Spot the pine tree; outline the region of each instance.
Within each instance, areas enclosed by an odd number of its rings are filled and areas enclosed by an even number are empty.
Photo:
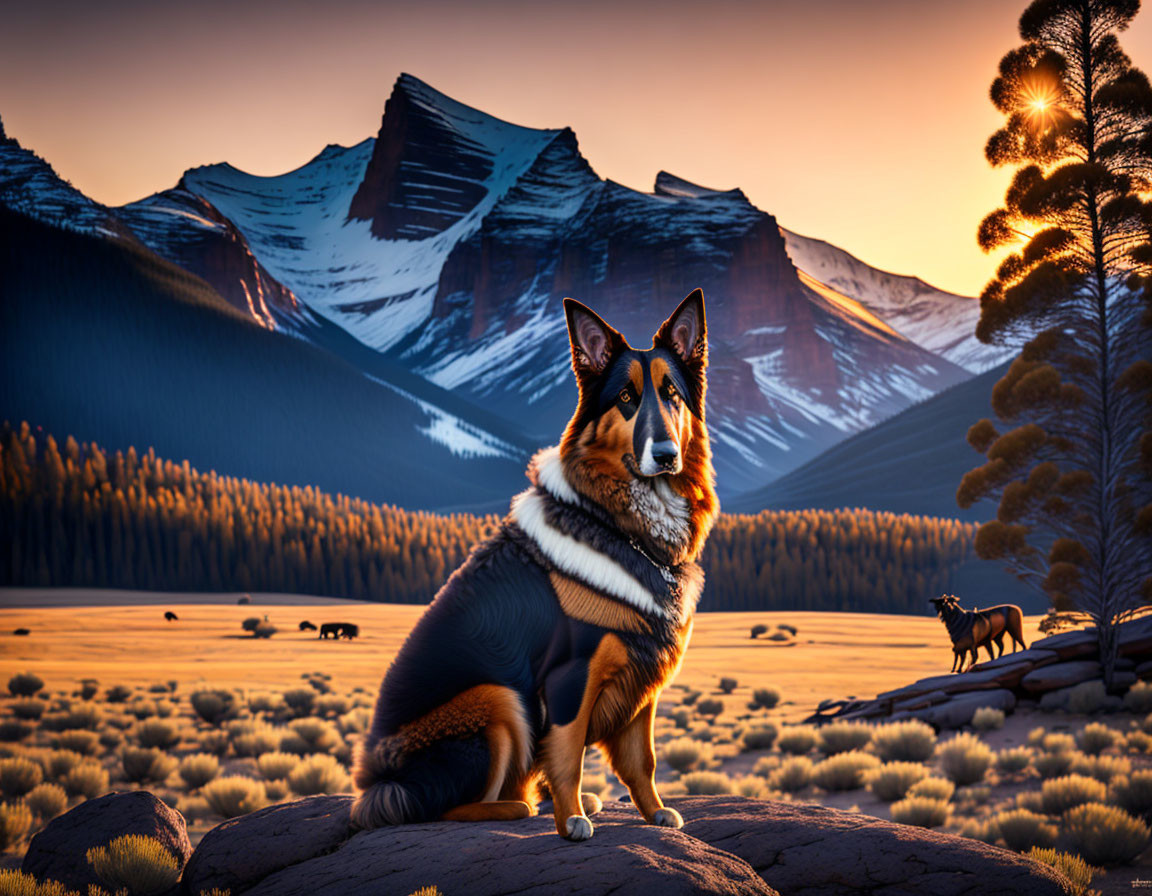
[[[982,248],[1020,247],[1005,259],[983,293],[977,335],[982,341],[1025,345],[992,394],[993,410],[1011,429],[1001,434],[989,419],[971,427],[967,440],[988,462],[964,476],[956,497],[964,508],[987,496],[999,498],[998,517],[980,528],[975,547],[982,558],[1003,560],[1021,577],[1043,588],[1059,611],[1081,610],[1096,623],[1106,679],[1110,684],[1116,655],[1116,625],[1152,599],[1152,362],[1152,203],[1152,87],[1122,51],[1117,37],[1139,10],[1139,0],[1034,0],[1023,13],[1018,27],[1024,43],[1004,56],[990,98],[1008,120],[988,141],[985,154],[992,165],[1019,165],[1003,205],[983,220],[977,236]]]

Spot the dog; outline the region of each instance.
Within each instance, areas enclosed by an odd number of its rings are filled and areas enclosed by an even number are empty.
[[[598,798],[580,791],[586,746],[599,745],[647,823],[678,828],[684,822],[675,810],[664,806],[655,788],[653,726],[658,695],[680,667],[704,579],[696,560],[719,510],[705,420],[707,341],[703,293],[693,291],[655,333],[652,349],[635,350],[591,309],[571,298],[563,301],[579,401],[558,446],[537,453],[528,464],[529,488],[515,497],[498,533],[478,546],[442,587],[401,648],[382,682],[371,726],[355,753],[353,823],[360,828],[439,820],[512,820],[535,815],[543,786],[551,796],[557,834],[577,842],[591,838]]]
[[[1013,653],[1018,643],[1021,649],[1027,649],[1023,637],[1023,613],[1017,605],[1001,605],[983,610],[966,610],[960,606],[958,598],[952,595],[944,595],[930,601],[945,624],[953,645],[954,657],[951,672],[964,672],[966,654],[971,653],[968,669],[978,660],[978,650],[982,645],[987,650],[990,660],[994,659],[991,645],[994,641],[999,649],[997,656],[1002,656],[1004,651],[1003,639],[1006,633],[1012,638]]]

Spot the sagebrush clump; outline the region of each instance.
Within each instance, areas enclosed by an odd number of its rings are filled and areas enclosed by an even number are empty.
[[[172,888],[180,877],[180,866],[175,857],[156,839],[148,836],[130,834],[116,838],[104,847],[95,847],[87,851],[87,859],[96,874],[104,884],[116,890],[124,889],[135,896],[155,896]]]
[[[963,733],[938,746],[936,750],[936,756],[945,775],[957,785],[967,785],[983,780],[994,757],[992,750],[978,737],[969,733]]]
[[[877,726],[873,729],[870,744],[870,748],[885,761],[899,761],[922,762],[931,758],[936,747],[937,737],[934,729],[925,722],[918,720],[905,720]]]
[[[1143,821],[1134,818],[1122,809],[1097,803],[1085,803],[1069,810],[1064,814],[1061,823],[1062,834],[1067,838],[1075,852],[1091,865],[1113,865],[1131,863],[1146,847],[1149,840],[1149,828]]]
[[[880,765],[880,760],[872,754],[856,750],[852,750],[830,756],[816,765],[812,774],[813,783],[825,790],[838,791],[857,789],[864,786],[866,775]]]
[[[893,802],[904,798],[912,786],[927,776],[928,770],[920,763],[896,761],[885,764],[870,773],[867,780],[869,790],[878,798],[885,802]]]

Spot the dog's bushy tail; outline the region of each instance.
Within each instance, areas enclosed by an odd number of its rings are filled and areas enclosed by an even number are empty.
[[[439,820],[449,808],[477,799],[487,775],[489,752],[483,737],[437,741],[415,752],[407,752],[397,738],[385,737],[375,740],[370,737],[357,746],[353,766],[353,779],[359,792],[351,810],[352,823],[357,828],[369,830],[381,827]]]

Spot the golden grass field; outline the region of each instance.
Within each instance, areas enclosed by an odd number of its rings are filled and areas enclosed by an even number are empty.
[[[120,684],[148,704],[150,697],[174,710],[179,743],[170,750],[176,760],[201,751],[221,730],[194,718],[187,696],[203,687],[242,691],[240,725],[268,726],[243,708],[247,699],[308,687],[320,672],[341,702],[355,708],[348,716],[320,723],[340,726],[346,765],[358,717],[364,725],[380,678],[424,608],[288,595],[251,595],[249,604],[238,605],[239,594],[175,594],[69,589],[0,589],[0,683],[25,670],[42,678],[53,709],[68,706],[82,679],[97,679],[101,693]],[[805,786],[789,794],[773,790],[774,773],[787,759],[780,745],[755,747],[742,743],[743,733],[766,724],[791,732],[824,698],[865,697],[949,670],[953,658],[944,626],[934,617],[838,613],[757,612],[699,614],[683,667],[661,700],[655,733],[660,787],[667,796],[685,792],[687,777],[675,770],[665,751],[685,742],[698,746],[706,757],[696,766],[742,794],[806,801],[892,819],[892,805],[860,785],[844,790]],[[1135,770],[1152,770],[1152,717],[1125,712],[1102,716],[1049,715],[1023,705],[997,728],[978,735],[994,753],[1030,745],[1031,762],[1039,762],[1035,728],[1069,739],[1102,720],[1118,739],[1105,758]],[[168,771],[166,780],[138,786],[123,780],[120,751],[137,738],[128,703],[106,703],[97,698],[101,734],[112,733],[114,744],[93,760],[111,774],[111,788],[146,786],[186,814],[193,843],[222,818]],[[1020,772],[998,771],[994,764],[978,785],[957,788],[943,830],[961,834],[969,824],[985,825],[1019,805],[1034,805],[1043,782],[1032,765]],[[1152,868],[1152,845],[1130,865],[1112,868],[1092,885],[1107,896],[1129,891],[1134,881],[1147,879]],[[585,759],[585,786],[610,798],[625,793],[595,749]],[[361,636],[353,641],[324,640],[297,627],[305,619],[317,625],[340,620],[359,624]],[[227,755],[226,740],[220,773],[260,780],[254,759]],[[53,744],[56,735],[46,730],[8,751],[35,757]],[[772,632],[782,623],[796,628],[796,636],[780,641],[749,637],[752,627],[760,623]],[[778,689],[781,703],[767,710],[748,705],[755,688]],[[241,628],[250,616],[278,627],[272,639],[256,639]],[[721,715],[707,718],[695,699],[723,700]],[[283,781],[266,783],[270,802],[291,797]],[[0,854],[0,868],[17,864],[22,847]],[[1038,617],[1025,617],[1025,639],[1036,639]],[[723,676],[738,682],[731,694],[720,691]],[[932,758],[924,772],[940,777],[941,763]],[[823,762],[819,750],[809,748],[802,761]],[[1068,760],[1089,761],[1074,749]],[[177,613],[177,621],[165,621],[165,611]],[[28,636],[13,635],[16,628],[31,630]],[[940,732],[938,745],[954,735]]]
[[[185,691],[199,683],[256,689],[292,686],[304,672],[323,671],[342,688],[361,686],[374,689],[423,607],[273,595],[252,595],[250,605],[237,605],[238,595],[144,595],[109,591],[0,589],[0,661],[6,674],[27,670],[42,676],[49,688],[66,688],[83,678],[97,678],[103,686],[119,683],[131,686],[175,679]],[[925,676],[949,671],[953,654],[943,625],[933,617],[811,612],[750,612],[699,614],[685,660],[676,682],[698,690],[713,691],[721,676],[735,677],[741,686],[775,686],[782,692],[781,721],[796,721],[810,714],[823,698],[867,697]],[[316,632],[298,632],[299,621],[307,619],[318,625],[331,620],[359,623],[362,637],[352,642],[317,639]],[[790,644],[750,638],[752,625],[794,625],[799,632]],[[242,631],[241,622],[250,616],[267,617],[279,630],[270,640],[256,640]],[[1035,637],[1038,617],[1026,618],[1026,640]],[[18,638],[9,633],[17,627],[29,628],[32,635]],[[165,610],[176,612],[179,621],[165,622]]]

